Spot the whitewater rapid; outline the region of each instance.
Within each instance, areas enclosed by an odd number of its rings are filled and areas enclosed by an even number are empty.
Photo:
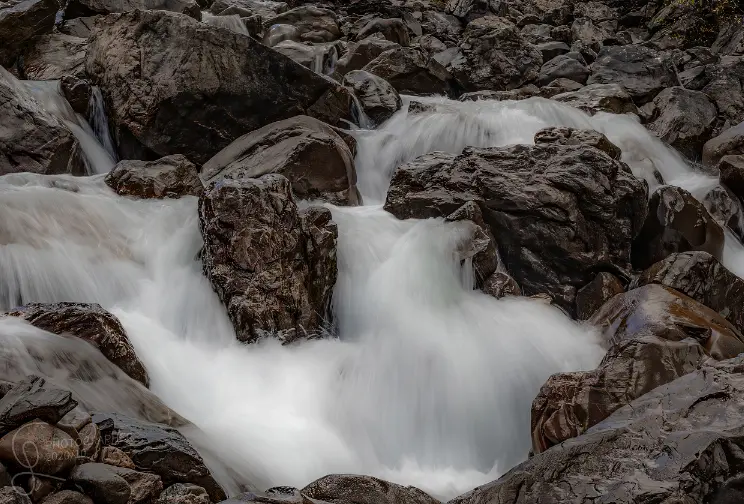
[[[356,162],[360,189],[369,205],[355,208],[330,207],[339,228],[338,253],[339,277],[334,293],[333,310],[338,336],[284,347],[270,340],[254,345],[239,344],[221,303],[202,274],[196,197],[173,200],[134,200],[115,196],[99,175],[80,177],[19,174],[0,177],[0,311],[28,302],[78,301],[99,303],[119,317],[149,373],[152,393],[201,429],[184,431],[201,451],[229,492],[237,492],[245,484],[261,490],[277,484],[302,487],[314,479],[333,472],[368,474],[419,487],[444,500],[493,479],[528,456],[531,403],[539,388],[552,373],[594,368],[604,353],[591,329],[575,323],[558,310],[534,299],[516,298],[496,300],[473,289],[472,270],[455,259],[454,252],[466,233],[465,225],[438,220],[398,221],[380,208],[393,170],[398,164],[435,149],[459,153],[466,145],[489,146],[531,142],[535,132],[549,124],[597,128],[620,146],[635,174],[653,182],[655,169],[669,182],[709,184],[632,118],[603,115],[591,117],[575,109],[545,100],[461,103],[443,99],[426,99],[433,111],[409,115],[404,109],[375,131],[357,131],[358,151]],[[17,348],[34,340],[49,346],[61,338],[27,326],[19,333],[19,321],[1,320],[0,335],[9,344],[0,348],[0,370],[12,375],[7,363],[15,358],[26,373],[36,371],[63,385],[75,380],[74,374],[25,357]],[[128,380],[104,361],[100,363],[109,377],[92,386],[73,388],[92,407],[111,410],[118,407],[131,413],[132,405],[108,389]],[[730,257],[741,257],[735,244]]]

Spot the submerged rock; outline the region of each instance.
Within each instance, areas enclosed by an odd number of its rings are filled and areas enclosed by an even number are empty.
[[[200,227],[205,244],[203,255],[204,272],[227,309],[239,340],[252,343],[263,337],[273,336],[286,343],[317,334],[323,330],[337,273],[336,258],[337,228],[328,209],[313,207],[300,212],[292,197],[289,180],[278,174],[268,174],[258,178],[220,179],[209,185],[200,199],[199,205]]]
[[[103,18],[91,39],[86,68],[100,86],[109,106],[110,118],[122,158],[132,159],[155,158],[172,154],[182,154],[196,163],[202,163],[238,137],[274,121],[300,114],[307,114],[333,124],[350,117],[350,93],[335,82],[317,74],[249,37],[200,23],[188,17],[164,11],[137,11],[130,13]]]
[[[199,176],[197,167],[182,155],[171,155],[152,162],[129,160],[120,161],[106,176],[105,181],[118,194],[124,196],[132,196],[140,198],[177,198],[188,195],[199,196],[203,190],[203,186]]]
[[[206,162],[202,168],[201,177],[206,185],[217,180],[228,179],[257,178],[268,173],[278,173],[290,180],[293,194],[302,199],[320,199],[343,205],[356,205],[362,201],[356,186],[356,175],[353,156],[347,144],[329,125],[307,116],[298,116],[270,124],[239,138]]]
[[[572,311],[577,290],[592,280],[598,268],[606,268],[610,265],[618,271],[629,270],[631,241],[640,230],[647,210],[646,185],[634,177],[626,165],[616,160],[620,151],[601,134],[554,127],[537,134],[535,146],[521,145],[485,149],[467,148],[459,155],[434,153],[423,156],[398,168],[394,175],[384,208],[399,218],[424,218],[448,215],[467,201],[477,201],[493,235],[498,237],[499,252],[504,263],[527,295],[549,293],[560,307]]]

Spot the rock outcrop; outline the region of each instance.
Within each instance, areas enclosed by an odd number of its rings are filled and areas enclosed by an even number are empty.
[[[0,3],[0,66],[10,67],[21,52],[24,46],[35,37],[52,31],[55,21],[56,14],[60,7],[56,0],[13,0]]]

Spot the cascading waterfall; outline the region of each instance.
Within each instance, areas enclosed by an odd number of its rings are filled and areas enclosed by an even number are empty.
[[[620,146],[635,174],[657,184],[654,169],[668,182],[709,184],[632,118],[602,114],[592,117],[570,107],[545,100],[461,103],[439,98],[418,99],[433,109],[412,115],[404,109],[375,130],[357,130],[359,186],[370,206],[331,209],[339,228],[338,256],[339,272],[333,307],[340,337],[285,346],[269,340],[255,345],[239,345],[222,306],[201,271],[197,255],[201,247],[195,197],[161,201],[125,199],[112,194],[99,175],[85,178],[16,174],[0,178],[0,310],[31,301],[96,301],[120,318],[151,377],[151,392],[201,430],[186,431],[229,491],[236,492],[240,482],[262,489],[276,484],[302,486],[316,478],[332,472],[363,473],[422,488],[443,499],[493,479],[528,455],[530,405],[540,386],[554,372],[593,368],[604,353],[591,329],[571,321],[555,308],[527,298],[494,299],[472,289],[472,280],[452,254],[466,233],[465,225],[440,220],[399,221],[380,209],[393,169],[400,163],[436,149],[459,153],[465,146],[493,146],[532,142],[533,133],[546,126],[557,125],[599,129]],[[60,337],[3,320],[0,335],[14,334],[21,343],[53,342]],[[100,379],[93,385],[72,387],[86,404],[99,404],[117,381]],[[62,384],[77,379],[60,358],[59,369],[43,366],[34,368]],[[742,258],[741,247],[727,240],[727,258]],[[105,408],[130,410],[140,402],[122,401],[122,406],[105,402]]]

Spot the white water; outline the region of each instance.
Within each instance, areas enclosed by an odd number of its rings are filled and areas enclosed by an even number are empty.
[[[250,36],[250,34],[248,30],[238,14],[228,15],[215,15],[206,11],[202,11],[202,21],[209,25],[226,29],[239,34]]]
[[[151,388],[164,402],[197,425],[202,433],[188,433],[209,459],[220,458],[214,469],[230,492],[247,483],[261,489],[278,484],[300,486],[331,472],[365,473],[420,487],[446,499],[492,479],[528,455],[530,404],[540,386],[551,373],[595,367],[602,354],[591,333],[546,304],[523,298],[496,300],[473,290],[469,270],[461,267],[452,255],[468,228],[440,221],[398,221],[375,206],[331,209],[339,226],[339,277],[333,300],[340,337],[283,347],[271,341],[249,346],[238,344],[224,310],[202,273],[196,257],[201,246],[194,197],[162,201],[136,201],[114,196],[99,176],[84,178],[20,174],[0,178],[0,310],[31,301],[97,301],[120,318],[150,374]],[[547,101],[458,103],[436,98],[440,111],[411,116],[402,111],[375,131],[359,131],[358,175],[361,189],[369,201],[381,201],[395,164],[434,149],[458,152],[465,146],[532,142],[533,133],[548,124],[597,127],[621,146],[635,173],[645,177],[655,168],[668,180],[688,180],[694,175],[680,159],[629,118],[589,117],[573,109]],[[105,382],[98,389],[76,388],[88,404],[98,404],[108,394]],[[29,338],[54,339],[52,335],[31,331]],[[15,330],[0,322],[0,335]],[[58,372],[55,380],[64,383],[68,375]],[[742,257],[732,244],[731,257]]]

